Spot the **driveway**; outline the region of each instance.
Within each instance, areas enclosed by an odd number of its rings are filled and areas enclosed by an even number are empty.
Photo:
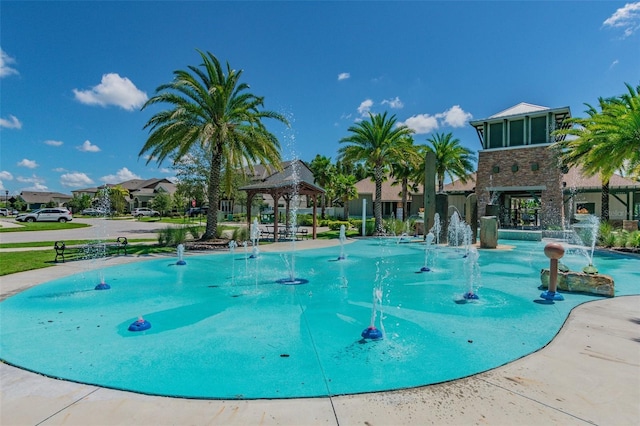
[[[121,236],[130,239],[156,239],[158,231],[174,225],[166,223],[156,222],[142,222],[135,219],[109,220],[102,218],[74,218],[73,222],[82,223],[87,223],[91,227],[60,230],[17,232],[10,232],[0,233],[0,243],[32,242],[43,241],[73,240],[92,239],[114,239]],[[22,226],[13,219],[9,218],[7,219],[0,219],[0,224],[7,227],[16,225]]]

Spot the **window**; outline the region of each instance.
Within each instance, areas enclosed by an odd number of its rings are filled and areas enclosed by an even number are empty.
[[[524,120],[515,120],[510,122],[509,129],[509,146],[519,146],[524,145]]]
[[[536,117],[531,119],[531,144],[538,144],[547,143],[547,131],[546,116]]]
[[[493,123],[489,125],[489,144],[488,148],[499,148],[503,146],[503,136],[502,132],[503,124],[501,123]]]

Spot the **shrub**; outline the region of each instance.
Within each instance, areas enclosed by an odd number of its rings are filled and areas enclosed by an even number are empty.
[[[340,229],[341,225],[343,225],[348,229],[350,225],[351,224],[347,221],[329,221],[327,226],[328,226],[330,230],[337,231],[341,230]]]
[[[297,224],[300,226],[313,226],[313,215],[309,214],[302,214],[297,216]]]
[[[186,227],[166,227],[158,232],[158,242],[160,246],[177,246],[177,245],[185,242],[187,233],[188,231]]]
[[[249,241],[250,237],[250,231],[248,227],[246,226],[242,226],[234,229],[232,236],[232,239],[239,242],[245,241]]]
[[[615,243],[615,238],[614,229],[612,225],[608,222],[601,222],[599,227],[598,236],[598,245],[608,247],[612,247]]]
[[[373,235],[375,228],[375,219],[371,218],[372,219],[367,219],[365,223],[365,233],[368,237],[369,236]],[[361,233],[362,227],[362,220],[360,219],[350,219],[350,222],[355,229],[360,233]]]
[[[402,234],[404,231],[404,222],[398,219],[385,219],[387,220],[383,220],[383,227],[385,231],[385,232],[398,235]]]

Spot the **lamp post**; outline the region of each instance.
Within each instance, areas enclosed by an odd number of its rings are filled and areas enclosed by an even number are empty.
[[[5,206],[8,210],[9,207],[8,200],[8,195],[9,191],[7,190],[5,190]]]

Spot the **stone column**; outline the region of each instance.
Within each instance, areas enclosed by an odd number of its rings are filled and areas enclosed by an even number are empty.
[[[498,232],[498,224],[497,217],[493,216],[483,216],[480,220],[480,248],[497,248]]]

